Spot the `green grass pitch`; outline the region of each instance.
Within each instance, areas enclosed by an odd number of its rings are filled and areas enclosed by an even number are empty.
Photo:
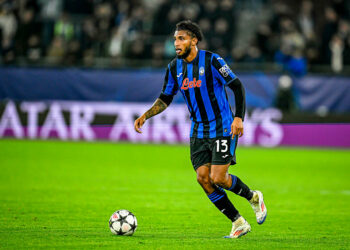
[[[249,221],[252,227],[252,232],[237,240],[221,238],[229,233],[231,224],[209,201],[197,183],[189,158],[189,147],[181,145],[148,145],[72,142],[0,140],[0,248],[12,249],[27,248],[87,249],[91,248],[130,249],[267,249],[290,248],[325,249],[331,248],[346,249],[350,247],[350,150],[276,148],[274,149],[252,148],[237,148],[238,164],[229,170],[238,176],[252,188],[263,191],[268,211],[267,219],[263,225],[257,225],[254,214],[248,202],[232,193],[228,195],[242,215]],[[108,227],[108,220],[112,213],[119,209],[128,209],[136,215],[139,224],[134,236],[113,236]]]

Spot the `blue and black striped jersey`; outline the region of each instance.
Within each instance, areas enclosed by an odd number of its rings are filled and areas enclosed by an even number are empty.
[[[225,89],[225,86],[234,80],[236,76],[225,62],[219,55],[203,50],[199,50],[196,57],[192,62],[188,63],[181,59],[176,58],[169,63],[166,73],[162,94],[169,96],[173,96],[180,90],[184,98],[189,110],[192,122],[190,136],[197,138],[213,138],[223,136],[229,136],[231,124],[233,120],[233,115],[230,107]]]

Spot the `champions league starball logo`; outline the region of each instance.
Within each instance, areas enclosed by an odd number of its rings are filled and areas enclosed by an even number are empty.
[[[227,77],[231,72],[231,70],[226,63],[224,66],[219,69],[219,71],[222,75],[223,77]]]

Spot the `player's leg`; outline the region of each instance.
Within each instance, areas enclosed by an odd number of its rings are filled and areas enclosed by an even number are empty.
[[[201,186],[206,194],[208,195],[214,192],[215,190],[210,179],[210,163],[205,163],[205,164],[201,166],[196,169],[197,177],[197,181]]]
[[[225,189],[245,198],[249,201],[253,198],[254,192],[254,191],[249,188],[246,184],[241,181],[241,179],[234,175],[228,173],[228,167],[230,166],[230,162],[226,169],[220,166],[216,166],[213,168],[212,175],[216,177],[214,183],[217,183]]]
[[[214,183],[217,183],[217,185],[220,185],[227,190],[231,191],[236,194],[247,199],[251,205],[255,213],[258,224],[262,224],[265,220],[267,215],[267,210],[264,201],[262,192],[257,190],[255,191],[252,190],[236,176],[227,173],[225,174],[223,173],[224,169],[220,167],[213,165],[211,170],[216,173],[217,173],[218,177]],[[225,177],[225,181],[224,179],[223,175]]]
[[[228,187],[231,185],[230,180],[231,179],[228,174],[228,169],[230,165],[230,163],[229,163],[225,165],[212,165],[211,170],[210,176],[211,176],[213,184],[215,184],[215,186],[222,187]],[[232,228],[231,232],[229,236],[225,236],[228,238],[238,238],[250,232],[251,228],[249,224],[243,217],[239,215],[236,219],[237,220],[232,221]]]
[[[221,188],[213,185],[210,178],[210,164],[204,164],[196,169],[198,183],[200,184],[210,200],[223,214],[233,222],[233,221],[237,220],[240,216],[238,211],[237,210],[230,201],[227,196],[226,192]]]
[[[264,202],[262,193],[259,191],[254,191],[249,188],[241,179],[234,175],[228,173],[228,169],[231,164],[235,164],[236,162],[235,149],[236,151],[238,137],[236,135],[233,141],[231,137],[216,138],[212,145],[213,149],[212,161],[211,176],[213,183],[220,186],[225,189],[230,191],[247,199],[250,203],[256,215],[257,220],[258,224],[262,224],[265,220],[267,214],[267,210]],[[230,155],[230,158],[225,156]]]
[[[209,150],[210,142],[206,139],[191,138],[190,144],[191,156],[191,160],[194,168],[197,174],[197,180],[199,184],[200,184],[210,200],[218,209],[232,221],[235,221],[239,216],[238,212],[233,205],[228,199],[225,191],[221,188],[214,186],[210,178],[210,172],[211,164],[210,166],[211,158],[211,151]]]
[[[236,176],[229,174],[228,171],[229,166],[236,163],[236,158],[235,153],[237,145],[238,135],[233,140],[229,135],[228,137],[216,138],[211,142],[212,154],[212,160],[211,177],[215,184],[220,186],[225,189],[233,192],[247,199],[248,201],[252,199],[253,193],[246,184],[245,184]]]

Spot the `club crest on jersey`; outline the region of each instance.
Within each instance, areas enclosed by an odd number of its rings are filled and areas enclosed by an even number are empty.
[[[190,88],[201,87],[201,85],[202,81],[200,80],[197,81],[196,78],[193,78],[193,81],[189,81],[189,78],[185,78],[183,81],[181,88],[183,90],[188,90]]]
[[[204,67],[200,67],[199,72],[199,73],[202,77],[204,74]]]
[[[226,63],[224,66],[219,69],[220,74],[221,73],[223,77],[227,77],[232,71],[231,70]]]

